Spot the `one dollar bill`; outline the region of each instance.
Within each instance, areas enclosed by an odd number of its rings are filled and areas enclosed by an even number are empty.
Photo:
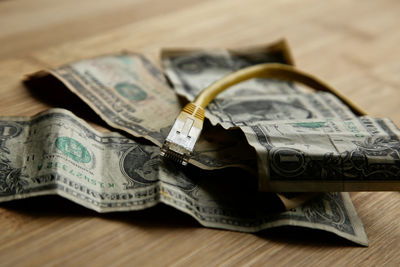
[[[191,101],[204,89],[214,82],[235,71],[252,65],[264,63],[272,63],[293,64],[293,60],[290,54],[290,51],[285,40],[281,40],[266,46],[252,47],[237,49],[181,49],[177,48],[171,49],[163,49],[161,53],[162,65],[177,94],[181,95]],[[228,90],[217,96],[217,99],[231,99],[238,96],[258,96],[288,94],[298,94],[300,91],[290,83],[271,79],[253,79],[234,86]]]
[[[161,202],[172,206],[192,216],[204,226],[247,232],[254,232],[273,227],[293,225],[328,231],[362,245],[367,245],[367,238],[362,225],[347,193],[333,193],[325,194],[289,211],[281,212],[275,194],[259,192],[256,185],[256,180],[246,176],[245,172],[232,169],[209,171],[200,170],[194,167],[184,169],[159,159],[159,147],[130,139],[117,133],[100,133],[68,111],[60,109],[53,109],[31,117],[0,117],[0,202],[48,194],[57,194],[86,207],[101,212],[139,210],[153,206]]]
[[[257,150],[258,158],[260,189],[267,191],[304,192],[347,191],[385,191],[400,190],[400,130],[388,119],[377,119],[365,116],[349,120],[328,119],[320,120],[307,120],[272,122],[265,122],[253,126],[241,127],[245,132],[250,144]]]

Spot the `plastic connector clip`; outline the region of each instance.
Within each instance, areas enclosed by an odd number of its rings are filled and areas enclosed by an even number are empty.
[[[204,118],[204,110],[201,106],[197,106],[193,103],[188,103],[184,108],[179,115],[175,121],[161,149],[161,155],[165,157],[173,160],[185,166],[187,165],[190,158],[194,150],[194,147],[200,135],[203,126]]]

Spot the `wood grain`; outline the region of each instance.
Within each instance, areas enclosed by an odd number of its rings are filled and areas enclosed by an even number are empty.
[[[31,115],[55,105],[36,97],[20,83],[24,75],[49,66],[56,66],[76,60],[111,52],[130,50],[147,53],[155,61],[161,47],[235,47],[264,44],[283,37],[287,38],[298,66],[330,83],[374,116],[390,118],[400,126],[400,15],[400,2],[395,0],[329,1],[306,0],[302,1],[224,0],[205,1],[183,0],[164,1],[158,0],[101,0],[97,1],[81,0],[60,1],[48,0],[9,0],[0,2],[0,115]],[[57,197],[47,197],[0,204],[0,263],[7,266],[70,265],[200,266],[216,265],[331,266],[400,266],[400,225],[400,192],[352,193],[352,198],[366,229],[370,242],[369,248],[361,248],[329,234],[296,228],[273,229],[256,235],[202,228],[192,218],[163,205],[147,211],[100,215]]]

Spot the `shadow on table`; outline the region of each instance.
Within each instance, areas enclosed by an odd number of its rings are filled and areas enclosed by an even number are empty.
[[[161,227],[170,228],[180,228],[184,227],[189,228],[196,228],[200,226],[193,218],[171,207],[161,204],[144,210],[123,212],[100,213],[93,211],[61,197],[55,195],[53,196],[44,196],[29,198],[30,199],[15,200],[10,202],[0,203],[0,207],[22,215],[38,217],[75,217],[86,218],[99,217],[108,220],[122,221],[122,222],[134,224],[136,226],[148,228],[157,228]]]
[[[202,226],[192,217],[169,206],[162,204],[156,206],[145,210],[126,212],[98,213],[83,207],[59,196],[42,196],[32,198],[3,203],[0,204],[0,207],[16,213],[21,216],[44,217],[75,217],[86,218],[99,217],[106,220],[123,222],[129,224],[148,230],[162,228],[190,228],[197,229]],[[355,244],[325,231],[289,226],[268,229],[254,234],[268,242],[284,244],[315,247],[318,246],[331,247],[358,246]]]
[[[301,227],[295,226],[281,226],[283,227],[270,228],[256,234],[258,236],[263,239],[277,243],[302,246],[317,247],[321,246],[326,247],[345,247],[343,246],[352,247],[360,247],[360,246],[352,242],[342,238],[332,233],[320,230]]]
[[[51,75],[47,75],[40,78],[33,78],[24,81],[24,84],[31,97],[35,99],[48,105],[53,108],[61,108],[66,109],[72,112],[77,116],[87,121],[101,126],[105,128],[111,129],[91,108],[76,95],[67,88],[58,80]]]

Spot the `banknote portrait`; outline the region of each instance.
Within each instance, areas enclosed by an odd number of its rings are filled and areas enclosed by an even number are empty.
[[[120,163],[120,167],[122,172],[128,180],[128,184],[132,184],[135,182],[142,184],[149,184],[158,181],[158,168],[159,160],[158,153],[155,153],[153,147],[148,147],[142,146],[136,145],[138,146],[134,146],[125,152],[121,159]]]

